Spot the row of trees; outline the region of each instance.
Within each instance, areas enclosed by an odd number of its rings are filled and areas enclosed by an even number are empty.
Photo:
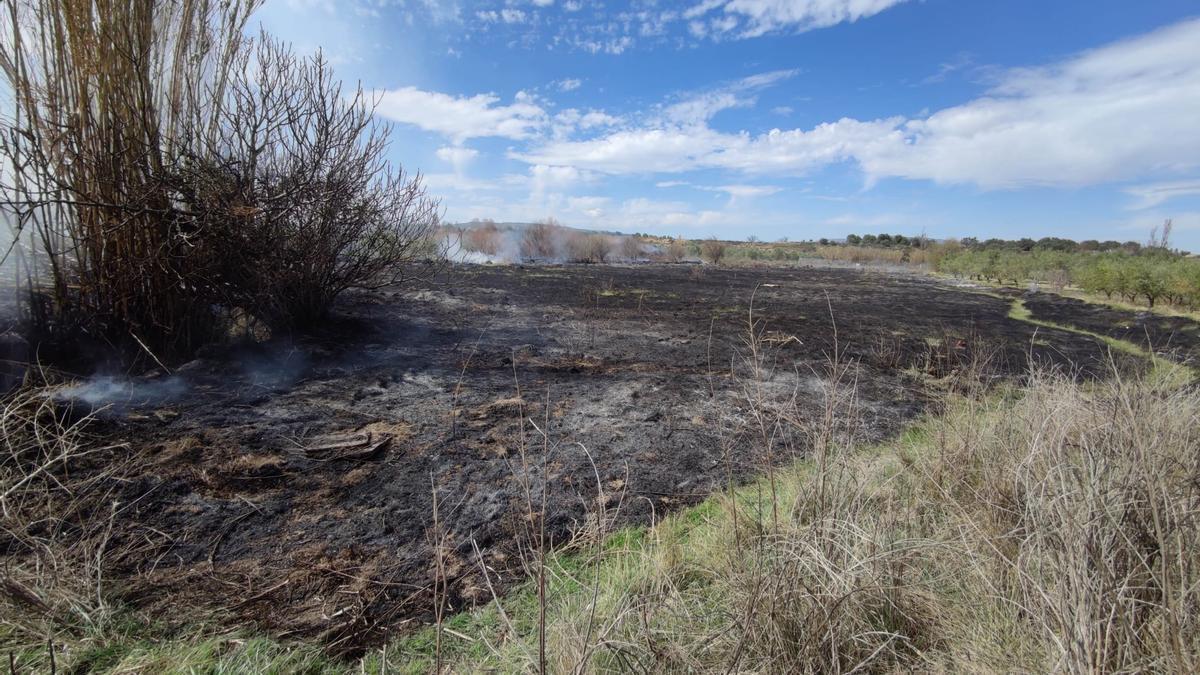
[[[1078,241],[1055,237],[1046,237],[1036,240],[1027,237],[1015,240],[1008,240],[993,238],[982,240],[968,236],[958,241],[963,247],[974,250],[992,250],[1028,252],[1035,251],[1086,252],[1124,251],[1130,253],[1137,253],[1143,245],[1135,241],[1120,242],[1115,240],[1090,240]]]
[[[16,0],[4,11],[9,24],[0,46],[0,66],[14,105],[0,113],[0,208],[15,227],[32,331],[70,345],[82,338],[163,358],[182,356],[223,332],[221,316],[250,315],[273,326],[290,326],[319,318],[341,292],[352,287],[381,285],[402,279],[430,257],[441,208],[426,195],[421,180],[390,164],[385,155],[390,129],[375,120],[371,103],[361,89],[345,91],[321,55],[305,58],[265,34],[251,41],[243,31],[258,1],[121,0],[56,3]]]
[[[925,246],[929,241],[924,237],[908,237],[904,235],[882,233],[877,235],[873,234],[860,235],[854,234],[847,235],[845,241],[847,245],[856,246],[898,247],[911,247],[920,248]],[[822,237],[818,242],[822,246],[829,246],[835,242]]]
[[[1044,237],[1039,239],[1025,238],[1010,240],[994,238],[982,240],[972,237],[957,240],[958,246],[973,250],[1030,252],[1037,251],[1090,252],[1122,251],[1135,254],[1144,246],[1136,241],[1121,242],[1113,240],[1102,241],[1096,240],[1077,241],[1058,237]],[[849,234],[845,240],[845,245],[884,248],[901,247],[927,248],[931,242],[924,236],[908,237],[904,235],[882,233],[865,235]],[[1162,237],[1162,241],[1155,241],[1149,248],[1165,247],[1166,238],[1171,234],[1169,220],[1160,235],[1157,229],[1154,237]],[[818,242],[822,246],[836,245],[836,241],[822,237]]]
[[[967,248],[943,257],[938,264],[939,271],[962,277],[1013,284],[1032,282],[1043,283],[1060,290],[1068,285],[1074,285],[1086,291],[1103,295],[1108,298],[1119,297],[1132,302],[1142,300],[1152,307],[1161,301],[1188,307],[1200,307],[1200,260],[1172,253],[1162,248],[1145,248],[1138,254],[1116,251],[1096,253],[1069,252],[1041,249],[1028,251],[988,248]]]

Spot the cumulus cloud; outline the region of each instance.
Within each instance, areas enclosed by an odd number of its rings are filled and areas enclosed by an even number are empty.
[[[945,183],[973,183],[985,187],[1014,187],[1026,185],[1085,185],[1132,178],[1157,172],[1186,170],[1200,165],[1200,133],[1196,132],[1195,112],[1200,106],[1200,20],[1191,20],[1130,40],[1094,50],[1052,67],[1011,71],[987,96],[904,124],[902,141],[859,151],[859,160],[869,175],[928,179]]]
[[[1001,76],[997,85],[980,98],[912,120],[899,117],[864,121],[845,118],[806,129],[774,130],[759,134],[718,132],[705,123],[715,112],[748,101],[730,88],[666,107],[664,115],[645,124],[582,140],[551,140],[511,156],[529,163],[576,167],[613,174],[671,173],[710,168],[755,172],[803,173],[828,164],[849,161],[859,164],[868,181],[892,177],[972,184],[988,189],[1036,185],[1079,186],[1190,171],[1200,165],[1200,133],[1196,132],[1195,113],[1200,107],[1200,22],[1192,19],[1128,41],[1119,42],[1043,68],[1013,70]]]
[[[523,93],[518,93],[511,105],[496,105],[500,100],[495,94],[482,94],[466,97],[460,97],[437,92],[425,91],[412,86],[378,92],[377,114],[394,121],[413,125],[425,130],[445,135],[459,145],[470,138],[489,137],[500,137],[518,140],[532,137],[547,121],[547,113],[534,99]]]

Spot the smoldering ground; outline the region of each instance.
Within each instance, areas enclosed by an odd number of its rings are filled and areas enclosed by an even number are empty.
[[[679,266],[462,266],[450,276],[417,286],[347,294],[327,322],[311,333],[237,352],[210,353],[175,375],[186,387],[180,394],[102,419],[99,432],[130,443],[141,459],[136,472],[122,476],[120,516],[113,521],[107,571],[122,582],[126,600],[165,617],[181,606],[220,608],[282,634],[320,636],[341,650],[377,641],[388,628],[429,619],[434,563],[429,535],[436,493],[450,557],[450,604],[456,609],[483,601],[522,578],[524,494],[547,490],[546,509],[538,512],[552,541],[561,543],[593,518],[601,498],[613,525],[636,523],[701,499],[728,481],[742,481],[763,471],[769,458],[749,449],[745,383],[802,419],[819,416],[823,374],[831,354],[853,364],[864,440],[890,435],[924,409],[928,383],[967,366],[973,345],[986,340],[997,376],[1021,376],[1030,360],[1103,364],[1104,347],[1078,333],[1038,327],[1010,318],[1008,301],[916,279],[837,269],[702,270]],[[782,463],[804,455],[806,439],[797,435],[777,438],[771,459]],[[748,325],[759,333],[758,368],[749,369]]]

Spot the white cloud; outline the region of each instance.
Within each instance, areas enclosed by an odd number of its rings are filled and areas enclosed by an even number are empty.
[[[527,15],[523,10],[509,8],[501,9],[500,16],[503,21],[508,24],[524,23],[527,19]]]
[[[1151,208],[1158,206],[1173,198],[1194,195],[1200,195],[1200,178],[1191,180],[1171,181],[1134,186],[1126,189],[1126,193],[1138,198],[1138,202],[1130,208],[1137,210]]]
[[[691,95],[676,103],[667,106],[663,111],[667,122],[684,125],[694,125],[704,123],[723,110],[753,106],[757,100],[752,94],[796,75],[799,71],[794,69],[770,71],[742,78],[709,91]]]
[[[378,92],[377,114],[394,121],[412,125],[447,136],[457,144],[471,138],[486,137],[501,137],[520,140],[530,137],[547,122],[546,111],[525,93],[519,91],[511,105],[495,105],[500,99],[493,94],[483,94],[467,97],[459,97],[437,92],[428,92],[411,86],[398,89]]]
[[[567,138],[578,131],[585,131],[599,128],[614,127],[622,123],[621,119],[601,111],[592,110],[585,112],[575,108],[567,108],[554,115],[552,129],[552,136],[557,139]]]
[[[1200,212],[1194,211],[1187,211],[1180,213],[1170,213],[1148,212],[1136,215],[1126,220],[1114,223],[1115,228],[1132,234],[1120,237],[1137,239],[1147,237],[1151,231],[1157,228],[1161,230],[1163,223],[1168,218],[1172,220],[1172,229],[1173,233],[1200,231]]]
[[[620,55],[633,46],[635,40],[630,36],[626,35],[620,37],[603,40],[583,39],[576,40],[575,44],[579,47],[590,53],[595,54],[604,53],[612,55]]]
[[[690,187],[698,190],[728,194],[732,199],[768,196],[780,192],[783,188],[777,186],[765,185],[732,184],[716,186],[700,185],[685,181],[660,181],[656,183],[656,187],[661,188],[684,187]]]
[[[745,38],[761,36],[767,33],[784,30],[800,32],[851,22],[877,14],[906,0],[705,0],[684,12],[684,17],[690,19],[701,17],[720,9],[723,15],[712,19],[709,24],[716,33],[728,33],[739,27],[738,37]]]
[[[438,158],[451,164],[454,168],[456,173],[462,173],[465,168],[478,156],[478,151],[474,149],[462,147],[441,147],[436,150],[436,154]]]
[[[560,91],[567,92],[579,89],[582,84],[581,79],[567,78],[556,82],[555,85]]]
[[[896,120],[866,123],[845,119],[835,123],[821,125],[811,130],[772,131],[755,137],[745,134],[725,134],[704,126],[651,128],[624,130],[590,140],[552,142],[526,153],[512,153],[513,157],[527,162],[574,166],[614,174],[673,173],[706,168],[736,169],[748,172],[788,171],[798,173],[827,164],[854,158],[856,153],[870,147],[873,143],[888,142],[890,133],[895,137],[891,142],[903,142],[895,128]]]
[[[1194,167],[1200,164],[1200,139],[1195,114],[1200,104],[1200,20],[1191,20],[1133,39],[1088,52],[1053,67],[1011,71],[988,96],[909,122],[902,127],[904,141],[860,152],[860,160],[869,175],[930,179],[945,183],[971,183],[990,188],[1029,185],[1087,185]]]
[[[782,188],[776,186],[762,185],[750,185],[735,184],[731,185],[724,185],[706,189],[723,192],[734,198],[751,198],[767,196],[780,192]]]
[[[530,198],[534,201],[542,201],[547,193],[554,192],[563,192],[574,188],[581,184],[594,180],[594,174],[588,171],[569,166],[534,165],[530,167]]]
[[[741,98],[730,91],[709,93],[668,106],[663,113],[672,122],[682,124],[699,124],[707,121],[721,111],[734,108],[750,106],[754,103],[753,99]]]
[[[972,184],[986,188],[1005,188],[1035,185],[1080,186],[1191,171],[1200,165],[1200,135],[1194,115],[1200,106],[1200,20],[1191,20],[1130,40],[1085,53],[1051,67],[1009,71],[986,96],[915,119],[894,118],[865,121],[846,118],[807,129],[775,130],[759,134],[717,132],[705,123],[718,110],[749,103],[734,86],[666,107],[663,116],[640,125],[584,140],[554,140],[511,156],[532,163],[571,166],[615,174],[673,173],[706,168],[733,169],[749,173],[776,172],[802,173],[835,162],[856,161],[870,181],[890,177]],[[769,83],[785,76],[768,74],[760,79]],[[746,79],[746,88],[761,80]]]

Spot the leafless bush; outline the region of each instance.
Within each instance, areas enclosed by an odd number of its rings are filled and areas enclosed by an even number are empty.
[[[498,255],[502,240],[502,235],[497,226],[494,222],[485,222],[479,225],[469,228],[463,232],[461,244],[464,249],[481,253],[490,256]]]
[[[719,265],[726,254],[726,245],[713,237],[701,243],[700,248],[701,257],[707,262],[714,265]]]
[[[612,252],[612,243],[608,235],[576,233],[567,240],[567,252],[569,260],[576,262],[604,263]]]
[[[667,246],[664,252],[665,257],[668,262],[677,263],[681,262],[687,256],[687,250],[682,238],[673,238]]]
[[[541,222],[528,226],[523,234],[520,247],[522,257],[537,259],[552,259],[559,256],[559,245],[563,235],[563,228],[555,219],[549,218]]]
[[[264,35],[254,45],[242,36],[253,0],[220,4],[127,0],[116,5],[48,5],[23,1],[14,4],[0,58],[9,88],[20,93],[0,146],[0,153],[15,170],[2,187],[25,249],[31,322],[63,339],[84,332],[116,345],[132,345],[170,355],[185,353],[214,336],[213,307],[237,307],[280,324],[316,318],[345,288],[383,284],[403,278],[412,263],[425,258],[438,214],[437,204],[426,197],[419,176],[409,177],[382,158],[389,130],[375,123],[362,91],[344,92],[321,57],[298,59],[288,48]]]
[[[643,250],[643,243],[640,237],[632,236],[628,236],[621,239],[621,254],[623,258],[630,260],[635,260],[640,258],[644,255]]]

